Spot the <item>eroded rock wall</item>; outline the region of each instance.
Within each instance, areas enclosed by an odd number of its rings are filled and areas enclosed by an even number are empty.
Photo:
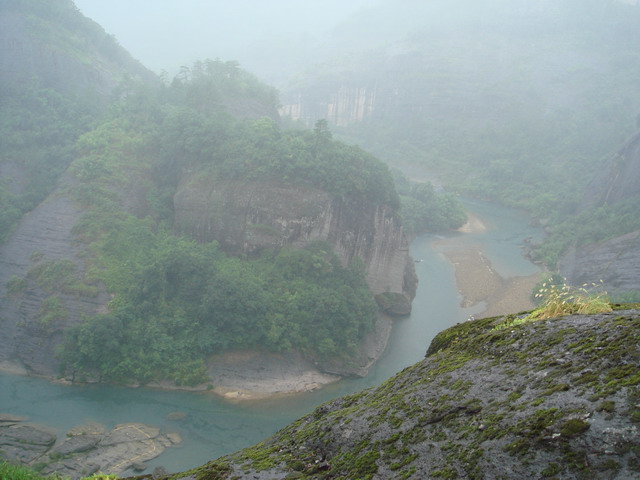
[[[23,218],[13,234],[5,244],[0,246],[0,345],[0,364],[19,370],[23,369],[30,373],[49,376],[58,374],[58,361],[55,356],[56,346],[63,342],[64,330],[81,322],[84,316],[98,313],[108,301],[108,295],[103,288],[99,288],[94,296],[83,296],[55,291],[45,291],[34,281],[28,277],[33,268],[46,262],[65,260],[72,260],[78,269],[78,274],[82,274],[84,248],[74,241],[73,230],[82,213],[81,209],[65,194],[54,194]],[[46,319],[47,310],[45,300],[53,297],[57,298],[60,315]],[[10,292],[11,281],[23,281],[23,287]]]
[[[601,280],[603,288],[610,294],[616,294],[634,291],[640,291],[640,277],[638,273],[640,269],[640,231],[635,231],[603,242],[571,248],[561,259],[559,263],[559,269],[561,274],[566,277],[569,284],[577,286],[594,283],[599,284]]]
[[[331,243],[345,266],[358,257],[364,262],[369,286],[374,293],[391,292],[404,293],[413,299],[416,279],[406,240],[398,218],[390,208],[334,198],[326,192],[316,188],[285,185],[271,182],[228,182],[212,181],[203,176],[192,175],[183,179],[174,198],[175,226],[179,232],[188,234],[202,242],[217,240],[229,252],[251,254],[263,249],[290,245],[301,248],[317,239]]]

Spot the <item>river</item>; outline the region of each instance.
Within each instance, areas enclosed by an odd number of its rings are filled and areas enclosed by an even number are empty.
[[[148,464],[152,467],[162,465],[170,471],[182,471],[261,441],[295,419],[309,412],[320,403],[350,393],[378,385],[399,371],[423,358],[431,339],[440,331],[466,319],[477,312],[460,307],[460,297],[456,284],[453,266],[442,253],[442,244],[451,243],[481,245],[496,271],[505,277],[530,275],[540,270],[523,257],[521,248],[524,239],[541,235],[540,231],[530,226],[527,218],[518,212],[488,203],[465,200],[465,206],[488,227],[480,233],[453,233],[445,236],[425,235],[412,241],[411,254],[417,260],[416,269],[420,281],[411,316],[396,322],[387,350],[366,378],[346,379],[315,392],[275,399],[236,404],[230,403],[208,393],[193,393],[94,385],[64,386],[33,378],[0,374],[0,413],[28,416],[31,422],[46,424],[57,429],[61,437],[69,429],[86,421],[97,421],[111,428],[119,423],[140,422],[161,427],[165,432],[179,432],[184,440],[180,446],[172,448]],[[166,417],[173,412],[182,412],[187,415],[180,420],[170,420]]]

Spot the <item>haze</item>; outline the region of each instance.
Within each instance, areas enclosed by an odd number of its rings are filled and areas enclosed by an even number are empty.
[[[304,56],[305,46],[314,42],[315,38],[359,10],[379,3],[379,0],[278,0],[274,1],[250,0],[138,0],[134,2],[127,0],[76,0],[76,4],[83,14],[103,26],[108,33],[115,35],[121,45],[131,52],[133,56],[155,72],[165,70],[172,74],[182,65],[191,65],[194,61],[209,58],[220,58],[226,60],[237,60],[246,68],[261,74],[268,80],[275,81],[279,75],[261,60],[263,50],[272,50],[279,45],[287,45],[290,52],[292,44],[298,48],[286,61],[297,62]]]

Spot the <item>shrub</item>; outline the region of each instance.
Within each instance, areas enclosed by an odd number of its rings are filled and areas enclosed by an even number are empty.
[[[596,291],[602,286],[594,283],[590,285],[586,284],[579,288],[575,288],[568,285],[565,279],[561,285],[553,283],[544,282],[535,297],[542,300],[541,306],[530,314],[530,318],[542,319],[551,318],[572,314],[593,314],[607,312],[613,310],[608,299],[607,293],[601,290]]]

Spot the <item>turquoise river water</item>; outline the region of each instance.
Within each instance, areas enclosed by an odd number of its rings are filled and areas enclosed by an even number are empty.
[[[61,436],[69,429],[86,421],[98,421],[110,428],[120,423],[140,422],[161,427],[164,431],[180,433],[184,440],[180,446],[169,449],[159,457],[147,463],[152,467],[162,465],[171,471],[185,470],[226,454],[257,443],[325,401],[379,384],[404,368],[423,358],[430,341],[439,331],[467,319],[472,312],[461,308],[453,267],[433,242],[442,240],[481,246],[497,272],[504,277],[531,275],[540,270],[522,256],[523,239],[541,236],[540,230],[530,226],[528,219],[518,212],[484,202],[466,201],[465,206],[489,228],[480,233],[455,233],[444,236],[424,235],[414,240],[411,246],[412,256],[419,261],[416,265],[419,284],[411,316],[397,321],[385,353],[366,378],[346,379],[315,392],[249,403],[232,404],[208,393],[193,393],[94,385],[65,386],[34,378],[0,374],[0,412],[26,416],[33,422],[46,424],[59,430]],[[167,420],[167,414],[178,411],[185,413],[186,417],[177,421]]]

